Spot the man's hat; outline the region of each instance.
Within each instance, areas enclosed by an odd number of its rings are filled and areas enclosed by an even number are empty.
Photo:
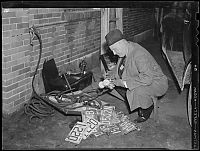
[[[109,46],[110,46],[115,43],[121,40],[122,39],[124,39],[123,36],[122,32],[118,29],[115,29],[111,31],[105,36],[106,41],[108,45]]]

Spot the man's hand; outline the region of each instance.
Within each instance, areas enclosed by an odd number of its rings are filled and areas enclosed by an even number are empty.
[[[124,87],[125,86],[123,81],[120,79],[109,79],[107,78],[103,81],[99,82],[99,86],[100,88],[109,87],[107,88],[112,89],[116,86],[119,86]]]
[[[115,85],[114,84],[110,82],[108,86],[109,89],[114,89]]]
[[[103,81],[99,82],[99,86],[101,89],[105,87],[108,87],[109,89],[113,89],[115,86],[113,83],[112,84],[110,79],[106,79]]]

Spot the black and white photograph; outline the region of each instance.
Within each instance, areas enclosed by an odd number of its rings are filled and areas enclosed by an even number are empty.
[[[133,150],[137,149],[154,150],[199,150],[199,67],[198,30],[199,22],[197,18],[199,11],[199,1],[194,1],[1,1],[2,30],[2,150],[114,150]]]

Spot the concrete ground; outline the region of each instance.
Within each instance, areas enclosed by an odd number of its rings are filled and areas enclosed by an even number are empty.
[[[125,149],[130,148],[140,148],[145,149],[149,148],[160,149],[166,148],[167,149],[191,149],[191,128],[188,123],[186,103],[187,105],[187,94],[188,88],[185,88],[183,92],[179,93],[168,67],[163,59],[161,55],[161,51],[159,48],[159,43],[152,39],[150,39],[141,43],[155,58],[161,66],[164,72],[167,76],[169,80],[169,88],[165,96],[158,101],[159,122],[156,122],[151,118],[145,122],[137,125],[140,127],[141,131],[134,131],[126,135],[116,134],[108,135],[103,135],[96,138],[94,137],[89,137],[88,139],[84,140],[78,145],[73,144],[65,141],[66,137],[70,131],[69,124],[77,118],[76,116],[65,116],[57,112],[54,116],[45,118],[41,120],[37,119],[32,123],[28,123],[28,117],[23,113],[23,109],[9,117],[2,118],[2,149],[31,149],[75,149],[79,148],[84,149],[106,149],[112,148],[116,149],[121,148]],[[106,101],[112,105],[115,105],[117,109],[122,111],[127,114],[128,114],[125,103],[107,94],[100,97],[101,99]],[[101,76],[99,67],[93,70],[97,82]],[[128,115],[132,121],[137,117],[137,113]],[[94,83],[86,89],[97,87],[97,83]]]

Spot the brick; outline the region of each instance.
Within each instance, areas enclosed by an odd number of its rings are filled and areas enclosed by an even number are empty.
[[[27,88],[26,90],[26,94],[30,94],[32,92],[32,88]]]
[[[2,69],[2,74],[7,74],[11,72],[11,68],[5,68],[7,69]]]
[[[49,42],[49,38],[45,38],[41,41],[43,41],[43,44]]]
[[[27,94],[25,97],[26,100],[29,100],[30,99],[32,95],[31,94]]]
[[[63,65],[64,63],[64,61],[61,61],[57,63],[57,66]]]
[[[48,32],[55,32],[56,31],[56,27],[52,27],[48,29]]]
[[[17,29],[26,28],[30,27],[29,26],[29,23],[20,23],[18,24],[17,25]]]
[[[45,24],[49,22],[49,19],[47,18],[43,19],[41,19],[39,20],[39,24]]]
[[[15,72],[8,73],[6,79],[7,80],[13,79],[13,77],[15,77],[19,75],[19,71],[15,71]]]
[[[42,58],[45,58],[51,55],[53,53],[51,52],[46,52],[42,54]]]
[[[66,46],[65,45],[64,43],[59,43],[61,44],[56,45],[56,50],[58,50],[62,51],[62,48]]]
[[[31,20],[33,21],[32,25],[40,24],[39,23],[39,19],[33,19],[35,20]]]
[[[60,17],[61,15],[61,13],[52,13],[52,17]]]
[[[26,73],[25,76],[26,77],[24,78],[31,77],[30,74],[31,73]],[[30,65],[29,64],[29,66],[30,66]]]
[[[49,32],[47,28],[41,30],[38,32],[42,35],[48,32]]]
[[[36,14],[35,16],[34,14],[34,19],[42,19],[43,18],[43,14]]]
[[[56,17],[55,18],[51,18],[49,19],[49,23],[61,21],[61,19]]]
[[[59,12],[59,8],[52,8],[48,10],[50,11],[48,12]]]
[[[2,46],[2,48],[3,50],[7,50],[11,48],[11,44],[6,44]]]
[[[25,56],[29,56],[31,52],[30,51],[26,51],[25,54]]]
[[[17,65],[12,67],[12,72],[17,71],[15,70],[19,70],[23,68],[24,68],[24,63]]]
[[[39,47],[41,46],[37,45],[33,47],[34,53],[35,51],[34,55],[37,55],[38,53],[37,51],[37,53],[35,52],[41,48]]]
[[[14,54],[10,57],[12,57],[12,60],[19,60],[17,59],[25,57],[25,52],[22,52]]]
[[[65,54],[62,52],[60,53],[59,54],[58,52],[57,57],[61,57]]]
[[[8,79],[2,81],[5,81],[3,82],[3,86],[6,86],[4,88],[12,84],[13,83],[11,78],[11,80],[6,80]]]
[[[7,80],[3,79],[2,80],[2,86],[6,86],[6,84]],[[4,74],[4,76],[5,76],[5,75]]]
[[[3,92],[7,92],[12,90],[18,87],[18,83],[15,83],[6,87],[4,87]]]
[[[10,37],[11,35],[11,31],[4,31],[6,32],[2,32],[2,37]]]
[[[16,24],[9,24],[7,25],[3,25],[2,28],[3,30],[1,31],[7,31],[11,30],[16,29]]]
[[[61,41],[60,39],[60,43],[64,43],[66,46],[66,39],[62,39]]]
[[[38,8],[30,8],[29,10],[29,14],[38,14]]]
[[[21,86],[17,88],[12,91],[12,95],[14,95],[20,93],[25,90],[26,92],[26,88],[24,84],[23,86]]]
[[[59,44],[60,44],[60,40],[56,40],[54,44],[55,44],[55,46]]]
[[[13,102],[14,102],[14,101],[19,99],[19,94],[16,94],[11,97],[6,99],[4,99],[4,101],[5,104],[9,104]]]
[[[18,23],[22,22],[22,17],[18,17],[20,18],[10,18],[10,24],[17,23]]]
[[[26,90],[21,92],[20,93],[20,98],[21,98],[25,96],[27,91]]]
[[[8,57],[3,57],[3,62],[7,62],[11,61],[11,56],[6,56]]]
[[[27,16],[28,14],[28,10],[18,10],[20,11],[16,11],[16,17],[18,17]]]
[[[43,44],[43,48],[51,47],[52,46],[52,42],[47,42],[49,43]]]
[[[4,86],[8,86],[12,84],[13,84],[13,80],[11,79],[9,80],[7,80],[4,85]]]
[[[3,55],[7,57],[12,55],[13,54],[17,53],[18,51],[18,49],[17,48],[13,48],[13,49],[6,50],[2,52]],[[12,61],[12,58],[11,59]]]
[[[12,79],[13,83],[16,83],[24,79],[25,78],[25,74],[20,75],[15,77],[13,77],[13,81]]]
[[[64,27],[60,27],[57,31],[61,31],[59,33],[59,35],[66,35],[66,30],[65,32]]]
[[[10,37],[3,37],[2,40],[2,44],[6,44],[10,43],[11,39]]]
[[[25,23],[29,21],[29,18],[25,16],[23,17],[22,18],[22,23]]]
[[[30,42],[30,38],[29,40],[24,40],[23,43],[24,46],[28,46],[28,50],[31,50]]]
[[[20,35],[15,35],[17,36],[12,36],[10,39],[10,43],[14,43],[17,42],[22,41],[22,36]]]
[[[49,18],[52,17],[52,13],[47,13],[46,15],[45,13],[43,17],[45,18]]]
[[[2,19],[2,23],[3,25],[11,23],[9,21],[9,20],[10,19]]]
[[[16,106],[24,102],[25,102],[25,97],[23,97],[15,101],[14,102],[14,106]]]
[[[30,37],[29,33],[24,33],[26,34],[21,34],[22,38],[22,40],[29,40],[30,42]]]
[[[4,74],[2,74],[2,81],[3,81],[7,80],[7,76]]]
[[[16,17],[16,12],[2,12],[2,18],[5,18]]]
[[[30,82],[31,82],[31,78],[27,78],[21,81],[19,81],[19,85],[21,86],[26,84]]]
[[[23,45],[23,41],[19,41],[15,42],[12,42],[11,44],[11,48],[14,48],[19,47]]]
[[[9,61],[7,62],[3,62],[2,64],[2,68],[8,68],[16,64],[17,61]]]
[[[48,13],[49,9],[47,8],[39,8],[38,11],[39,14],[44,14]]]
[[[29,28],[25,28],[24,30],[23,28],[23,33],[29,33]]]
[[[3,93],[3,98],[6,99],[12,96],[12,91],[8,92],[3,92],[2,95]]]
[[[19,70],[19,75],[29,72],[30,72],[30,67],[26,67],[28,68],[25,68],[21,70]]]

